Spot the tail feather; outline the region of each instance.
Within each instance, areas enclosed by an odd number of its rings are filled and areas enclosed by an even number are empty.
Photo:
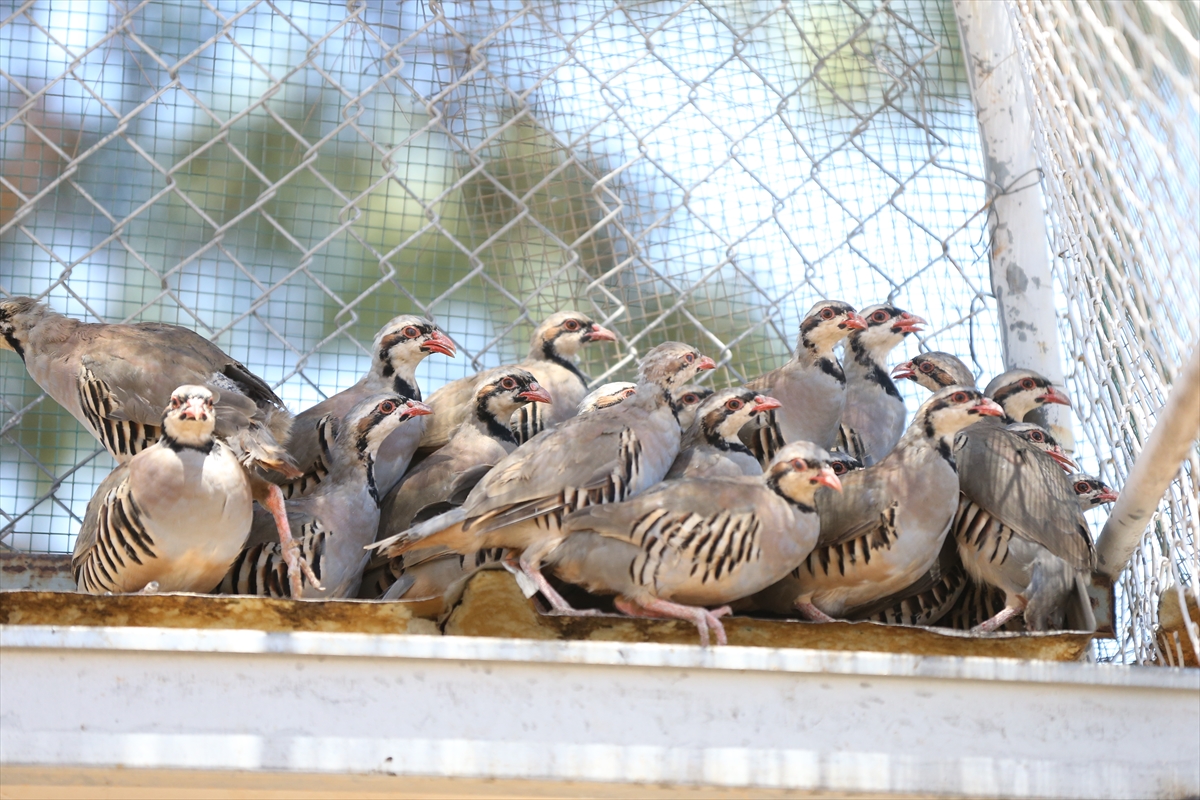
[[[424,547],[438,545],[442,545],[454,550],[458,550],[455,539],[464,537],[463,524],[467,518],[467,514],[460,506],[415,525],[407,530],[368,545],[366,549],[378,551],[388,557],[400,555],[418,546]],[[468,547],[467,552],[472,552],[479,547]]]

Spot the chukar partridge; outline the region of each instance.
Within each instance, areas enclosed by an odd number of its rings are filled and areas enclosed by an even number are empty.
[[[584,397],[579,403],[578,414],[588,413],[595,410],[618,404],[634,395],[636,391],[636,384],[629,382],[609,382],[598,387]]]
[[[742,388],[732,388],[716,392],[699,406],[696,419],[685,433],[680,451],[665,478],[729,477],[761,475],[763,469],[748,447],[739,439],[739,431],[760,414],[779,408],[779,402],[773,398],[764,396],[753,390]]]

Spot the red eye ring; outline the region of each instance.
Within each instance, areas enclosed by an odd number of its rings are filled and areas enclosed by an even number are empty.
[[[834,310],[828,307],[821,310],[820,317],[825,320],[829,320],[834,318],[835,314]]]
[[[389,415],[397,409],[397,404],[391,400],[385,400],[380,403],[378,407],[379,412],[385,415]]]
[[[934,370],[934,366],[932,362],[924,362],[919,365],[920,371],[927,374],[932,372]]]
[[[501,380],[501,385],[503,389],[510,390],[516,388],[516,380],[510,377],[506,377]]]
[[[800,458],[795,458],[790,463],[793,468],[798,471],[802,471],[808,469],[808,465],[806,461]]]
[[[1020,385],[1023,389],[1030,390],[1034,389],[1036,385],[1033,379],[1025,378],[1020,381]]]
[[[410,339],[418,337],[421,333],[419,329],[415,326],[410,325],[404,328],[402,332],[405,337]]]
[[[874,322],[878,323],[882,323],[887,321],[889,317],[888,313],[882,310],[878,310],[872,314],[871,318]]]
[[[1079,494],[1083,494],[1088,492],[1091,488],[1089,484],[1085,481],[1080,481],[1075,484],[1075,491]]]
[[[568,319],[564,324],[564,328],[569,331],[575,331],[579,330],[580,326],[579,321],[572,319]]]
[[[835,475],[840,476],[846,474],[848,471],[848,466],[842,462],[832,462],[831,467]]]
[[[954,403],[964,403],[968,401],[968,396],[966,392],[959,391],[952,394],[950,400]]]
[[[1045,438],[1041,431],[1030,431],[1030,440],[1037,442],[1044,442]]]
[[[737,398],[733,398],[726,403],[726,408],[732,411],[736,411],[741,409],[744,405],[744,403],[741,399]]]
[[[685,355],[684,359],[687,363],[691,363],[695,361],[695,356],[693,353],[689,353]]]
[[[696,403],[699,401],[699,397],[693,393],[689,393],[683,396],[682,401],[685,405],[691,405]]]

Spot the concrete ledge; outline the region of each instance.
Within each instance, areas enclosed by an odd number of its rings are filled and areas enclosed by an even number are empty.
[[[366,790],[361,776],[386,778],[464,779],[457,796],[487,796],[471,781],[530,781],[549,792],[595,794],[576,783],[609,785],[616,796],[641,796],[652,786],[767,793],[808,792],[815,796],[1114,797],[1190,797],[1200,792],[1200,671],[1008,660],[730,647],[705,651],[697,646],[398,635],[89,627],[5,626],[0,629],[0,762],[7,776],[61,776],[63,786],[79,775],[155,776],[160,771],[196,770],[250,791],[252,776],[318,774],[327,792]]]

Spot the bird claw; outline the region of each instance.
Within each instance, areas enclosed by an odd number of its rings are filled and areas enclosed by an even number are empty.
[[[803,614],[807,620],[815,622],[836,622],[839,621],[822,611],[810,602],[797,602],[794,607]]]
[[[291,597],[295,599],[301,598],[303,593],[303,579],[307,578],[309,585],[318,590],[325,590],[307,562],[300,554],[301,547],[299,542],[295,540],[290,540],[282,545],[282,555],[287,568],[287,572]]]

